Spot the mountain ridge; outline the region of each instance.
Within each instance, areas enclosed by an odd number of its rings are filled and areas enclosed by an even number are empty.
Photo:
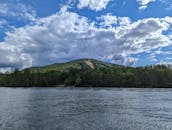
[[[54,71],[58,71],[62,70],[61,71],[65,69],[73,68],[80,69],[90,67],[92,69],[94,68],[95,70],[98,66],[98,68],[103,67],[122,67],[122,65],[115,64],[102,61],[90,58],[85,58],[83,59],[78,59],[66,62],[60,63],[56,63],[44,66],[38,67],[33,67],[25,69],[22,71],[28,70],[29,70],[29,71],[34,73],[39,71],[44,72]]]

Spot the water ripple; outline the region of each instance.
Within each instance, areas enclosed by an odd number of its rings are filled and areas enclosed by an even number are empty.
[[[29,88],[30,89],[19,88],[15,89],[11,88],[0,88],[0,130],[172,130],[172,89],[136,89],[98,88],[90,89],[84,88],[80,89],[76,88]]]

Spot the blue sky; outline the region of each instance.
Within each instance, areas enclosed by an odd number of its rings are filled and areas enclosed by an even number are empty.
[[[143,66],[149,64],[172,64],[172,35],[171,31],[172,19],[172,0],[43,0],[0,0],[0,68],[3,69],[12,67],[21,69],[33,66],[39,66],[68,61],[80,58],[93,58],[118,64],[133,66]]]

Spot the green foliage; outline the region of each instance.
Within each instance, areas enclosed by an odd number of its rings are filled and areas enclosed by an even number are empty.
[[[82,81],[80,76],[78,76],[75,81],[75,86],[77,86],[81,85],[81,83]]]
[[[22,71],[15,70],[12,74],[0,74],[0,86],[28,87],[37,86],[44,86],[42,87],[51,86],[84,86],[107,87],[172,87],[172,69],[169,68],[163,65],[151,66],[141,67],[135,68],[116,65],[95,60],[91,59],[84,59],[82,60],[78,60],[62,64],[56,64],[44,67],[26,69]],[[90,67],[85,61],[91,62],[94,68]]]

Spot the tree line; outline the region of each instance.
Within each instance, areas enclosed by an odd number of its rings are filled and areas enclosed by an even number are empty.
[[[35,87],[62,86],[70,86],[85,87],[89,86],[96,87],[172,87],[172,69],[163,65],[158,65],[156,66],[151,66],[132,68],[134,67],[102,67],[93,69],[89,68],[80,69],[78,68],[70,68],[64,71],[53,71],[45,72],[43,73],[38,71],[38,72],[33,73],[28,69],[27,69],[23,71],[17,71],[17,70],[10,74],[0,74],[0,86],[13,87]]]

